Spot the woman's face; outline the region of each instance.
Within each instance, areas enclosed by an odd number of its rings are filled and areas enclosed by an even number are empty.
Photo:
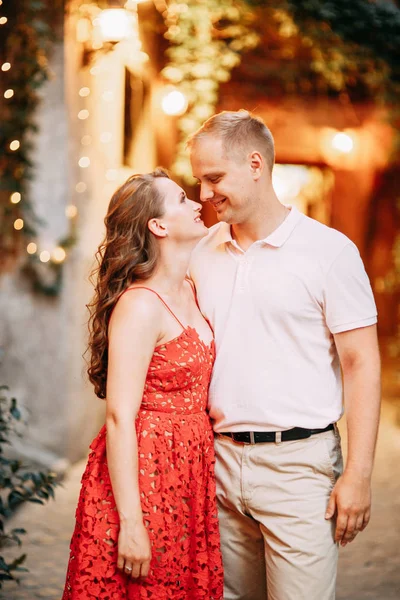
[[[164,199],[164,215],[157,221],[164,226],[166,234],[171,240],[184,242],[191,240],[198,240],[207,235],[208,231],[201,218],[200,212],[202,208],[201,204],[188,199],[184,190],[173,181],[167,178],[158,178],[155,184],[162,195]]]

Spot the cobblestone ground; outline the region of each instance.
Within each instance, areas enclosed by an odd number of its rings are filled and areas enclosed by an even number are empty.
[[[390,395],[390,388],[382,412],[382,421],[373,483],[374,507],[370,525],[354,543],[341,550],[337,594],[337,600],[400,600],[400,555],[399,551],[400,535],[400,401]],[[31,505],[24,507],[15,518],[14,526],[27,528],[23,550],[28,556],[26,564],[30,572],[22,575],[20,586],[8,582],[0,593],[0,600],[34,600],[38,599],[61,600],[67,562],[69,541],[72,531],[75,506],[79,489],[80,478],[84,467],[83,462],[72,467],[62,487],[57,489],[56,500],[46,507]],[[8,551],[8,557],[17,553]]]

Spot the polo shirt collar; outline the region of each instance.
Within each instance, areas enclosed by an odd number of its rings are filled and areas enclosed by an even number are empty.
[[[288,239],[298,223],[304,216],[295,206],[286,206],[291,209],[290,212],[282,223],[268,236],[259,242],[275,247],[281,247]],[[217,245],[228,243],[234,243],[234,239],[232,238],[230,225],[222,221],[218,231],[217,238]]]
[[[281,247],[288,239],[299,222],[304,216],[295,206],[287,206],[287,208],[290,208],[290,212],[282,223],[268,236],[261,241],[268,245],[275,247]]]

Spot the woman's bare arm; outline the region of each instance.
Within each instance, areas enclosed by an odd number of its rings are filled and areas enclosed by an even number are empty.
[[[156,345],[161,335],[161,321],[160,304],[157,298],[145,290],[128,291],[118,302],[110,320],[109,333],[109,351],[107,385],[107,407],[106,416],[107,438],[107,460],[113,491],[120,520],[120,533],[118,547],[118,568],[128,570],[132,567],[132,576],[147,575],[150,562],[151,552],[149,539],[143,523],[138,482],[138,452],[135,425],[135,420],[141,404],[147,371]]]

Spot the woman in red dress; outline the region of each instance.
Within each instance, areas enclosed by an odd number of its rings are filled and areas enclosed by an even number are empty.
[[[212,331],[198,309],[190,282],[185,278],[192,248],[208,232],[200,217],[201,205],[188,199],[182,189],[159,168],[154,173],[132,177],[113,195],[105,221],[106,237],[99,249],[96,292],[91,308],[89,376],[98,397],[106,399],[106,423],[92,444],[79,498],[63,600],[222,600],[223,580],[215,492],[213,434],[206,408],[208,388],[214,357],[214,345]]]

